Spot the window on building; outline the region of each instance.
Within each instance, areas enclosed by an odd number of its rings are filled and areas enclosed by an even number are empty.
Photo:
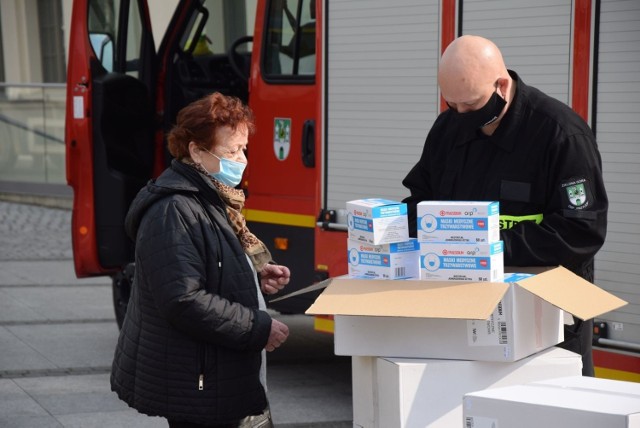
[[[1,19],[1,15],[0,17],[0,82],[4,82],[6,81],[5,74],[4,59],[3,40],[2,36]],[[0,88],[2,89],[0,90],[4,92],[4,88]]]
[[[63,21],[61,0],[38,0],[37,4],[38,10],[38,20],[40,40],[43,82],[50,83],[54,83],[65,82],[66,76],[63,25]]]

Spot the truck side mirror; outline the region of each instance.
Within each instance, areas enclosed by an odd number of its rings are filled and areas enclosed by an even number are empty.
[[[90,39],[91,45],[97,58],[107,72],[113,72],[113,40],[110,34],[104,33],[99,33],[90,33]]]

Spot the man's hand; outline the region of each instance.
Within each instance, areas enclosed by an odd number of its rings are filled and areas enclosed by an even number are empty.
[[[287,326],[283,323],[275,319],[272,319],[271,330],[268,341],[265,347],[266,351],[271,352],[282,345],[286,340],[289,334],[289,330]]]
[[[284,288],[284,286],[288,284],[290,279],[290,271],[286,266],[278,265],[266,264],[263,268],[260,274],[261,289],[264,294],[274,294]]]

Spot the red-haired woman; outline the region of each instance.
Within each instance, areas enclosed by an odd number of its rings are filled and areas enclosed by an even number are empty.
[[[265,245],[248,230],[241,212],[244,201],[243,191],[236,189],[247,161],[244,153],[254,126],[252,112],[237,99],[214,93],[190,104],[179,112],[176,124],[168,135],[169,151],[175,158],[167,170],[141,190],[131,205],[126,221],[127,234],[136,242],[135,275],[131,297],[116,349],[112,370],[111,385],[121,399],[142,413],[168,418],[170,427],[238,427],[271,425],[266,394],[265,350],[272,351],[283,343],[289,334],[287,326],[269,316],[262,294],[275,294],[289,282],[290,269],[273,263]]]

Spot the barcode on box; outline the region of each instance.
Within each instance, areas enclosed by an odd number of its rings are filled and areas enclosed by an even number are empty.
[[[465,423],[464,428],[499,428],[497,419],[489,418],[485,417],[471,416],[465,416],[464,423]]]
[[[499,330],[499,344],[504,345],[504,344],[508,344],[507,323],[505,322],[498,322]]]
[[[397,278],[406,276],[406,269],[403,265],[402,267],[396,267],[395,270],[395,277]]]

